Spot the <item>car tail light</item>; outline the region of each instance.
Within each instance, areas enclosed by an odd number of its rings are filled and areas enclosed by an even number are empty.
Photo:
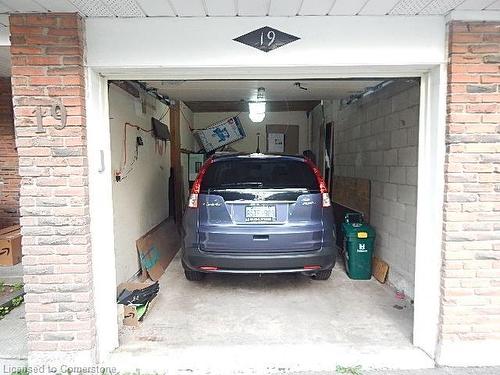
[[[322,207],[329,207],[331,206],[331,202],[327,187],[325,182],[322,176],[321,177],[321,173],[317,167],[310,159],[306,158],[306,162],[311,168],[315,176],[319,186],[320,192],[322,196]]]
[[[306,270],[317,270],[321,268],[321,266],[319,265],[305,265],[304,268]]]
[[[218,267],[212,266],[202,266],[198,267],[200,270],[207,271],[214,271],[218,270]]]
[[[204,176],[208,168],[213,161],[213,159],[209,158],[203,165],[200,169],[197,177],[193,184],[190,195],[188,201],[188,207],[191,208],[197,208],[198,206],[198,199],[201,187],[201,184]]]

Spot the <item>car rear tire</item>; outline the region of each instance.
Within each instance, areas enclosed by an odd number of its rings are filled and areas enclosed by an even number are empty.
[[[205,274],[201,272],[185,269],[184,271],[186,279],[190,281],[201,281],[205,276]]]
[[[318,280],[327,280],[330,278],[332,271],[333,270],[323,270],[318,272],[312,276],[313,279]]]

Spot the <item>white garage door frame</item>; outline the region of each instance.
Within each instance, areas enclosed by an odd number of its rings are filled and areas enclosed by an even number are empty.
[[[440,303],[440,285],[445,142],[446,80],[447,65],[445,60],[444,23],[438,45],[430,44],[431,58],[428,54],[411,56],[405,60],[391,57],[398,49],[387,48],[388,57],[374,56],[375,64],[359,63],[360,56],[352,57],[353,65],[331,61],[331,65],[318,66],[315,58],[296,66],[283,65],[283,60],[276,59],[262,60],[260,56],[253,62],[247,58],[245,66],[237,59],[227,58],[228,64],[194,66],[176,61],[176,54],[156,55],[157,50],[151,49],[152,57],[134,51],[133,47],[145,39],[134,41],[126,37],[127,32],[119,22],[107,23],[99,20],[87,26],[87,38],[89,62],[87,70],[87,130],[89,165],[91,227],[93,259],[93,276],[99,358],[102,362],[111,351],[118,346],[118,329],[116,303],[116,285],[113,228],[112,180],[108,99],[108,79],[206,80],[213,79],[320,79],[421,77],[418,167],[418,182],[414,330],[413,343],[434,359],[438,343]],[[111,47],[116,41],[102,36],[104,31],[111,33],[124,34],[128,44],[117,46],[128,51],[115,50]],[[250,23],[262,26],[268,24],[270,20],[254,18]],[[387,34],[399,34],[389,24]],[[417,38],[414,43],[424,45],[429,41]],[[157,61],[164,61],[175,60],[167,66]],[[328,46],[323,46],[323,55],[328,55]],[[128,25],[137,34],[137,25]],[[200,59],[208,52],[204,50],[198,55]],[[317,46],[312,46],[312,54]]]

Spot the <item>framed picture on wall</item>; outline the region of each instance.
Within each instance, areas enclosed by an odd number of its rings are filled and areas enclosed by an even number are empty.
[[[268,133],[268,147],[267,151],[270,153],[284,153],[285,149],[285,134],[281,133]]]

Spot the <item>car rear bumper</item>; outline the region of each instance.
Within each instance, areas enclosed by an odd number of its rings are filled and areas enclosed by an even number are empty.
[[[319,250],[304,252],[282,253],[259,253],[253,254],[205,252],[195,248],[184,248],[182,254],[182,260],[184,268],[204,272],[231,273],[271,273],[294,272],[312,272],[332,269],[335,265],[337,253],[337,248],[323,247]],[[211,267],[212,269],[203,269],[199,267]],[[314,270],[311,266],[318,266]]]

